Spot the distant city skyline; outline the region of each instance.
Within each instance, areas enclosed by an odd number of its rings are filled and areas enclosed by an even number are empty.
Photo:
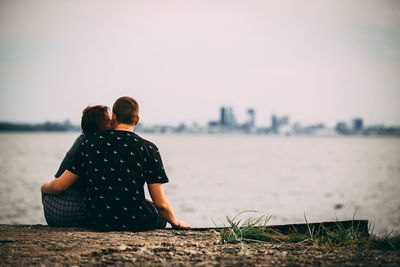
[[[321,122],[312,124],[305,124],[301,122],[291,122],[290,117],[285,115],[274,114],[271,116],[269,125],[255,125],[255,110],[250,107],[247,111],[247,119],[243,122],[237,121],[234,111],[232,107],[222,106],[220,109],[220,115],[219,119],[209,121],[207,125],[180,123],[179,125],[163,124],[154,124],[152,125],[140,123],[135,127],[135,132],[144,133],[154,133],[159,134],[172,133],[183,134],[181,133],[194,134],[238,134],[261,135],[290,136],[334,136],[338,135],[353,136],[400,136],[400,125],[396,126],[390,126],[382,124],[376,125],[365,125],[363,118],[353,118],[350,122],[342,121],[338,121],[334,127],[330,127]],[[50,132],[81,131],[80,125],[74,125],[68,120],[61,122],[48,122],[35,124],[0,122],[0,132]]]
[[[253,127],[270,128],[271,130],[275,130],[282,125],[307,127],[314,126],[320,126],[333,128],[342,127],[358,128],[369,127],[394,127],[399,128],[400,124],[370,123],[365,123],[365,119],[361,117],[353,117],[341,120],[337,119],[333,124],[329,124],[322,120],[320,121],[307,122],[295,120],[286,114],[278,113],[271,113],[269,117],[261,124],[256,124],[257,114],[255,108],[247,108],[246,113],[239,116],[245,119],[238,120],[235,109],[231,106],[220,106],[218,115],[217,113],[214,119],[209,119],[204,123],[200,123],[196,121],[181,121],[172,123],[164,122],[155,122],[151,123],[140,121],[139,126],[145,125],[145,127],[160,126],[176,127],[181,125],[191,126],[196,125],[204,127],[224,126],[230,128],[238,128],[242,127],[249,128]],[[74,121],[68,118],[63,120],[44,120],[35,122],[0,120],[0,123],[14,125],[43,125],[47,124],[62,125],[66,125],[80,130],[80,120]],[[112,112],[110,109],[110,115]]]
[[[141,121],[146,125],[161,124],[197,123],[205,125],[211,120],[218,120],[221,106],[232,106],[238,122],[245,122],[248,108],[255,109],[255,123],[259,126],[269,126],[271,114],[288,115],[291,121],[307,124],[320,123],[333,126],[339,121],[351,122],[353,118],[362,118],[365,125],[381,124],[400,125],[400,1],[351,0],[315,2],[303,1],[230,1],[226,0],[204,1],[81,1],[77,2],[44,0],[36,1],[14,1],[0,0],[0,121],[36,123],[47,121],[63,121],[67,119],[79,125],[82,109],[88,105],[104,104],[110,106],[119,96],[128,95],[139,100]]]

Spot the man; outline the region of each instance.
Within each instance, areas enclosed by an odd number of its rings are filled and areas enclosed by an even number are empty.
[[[139,104],[131,97],[121,97],[113,104],[112,117],[115,124],[113,129],[100,132],[87,137],[81,144],[79,149],[80,157],[76,158],[71,167],[59,178],[49,184],[45,184],[43,190],[49,193],[56,193],[67,189],[80,176],[84,179],[85,191],[85,202],[90,220],[90,225],[98,229],[107,230],[126,230],[139,231],[166,227],[166,220],[175,228],[191,228],[185,222],[177,220],[163,191],[162,184],[168,181],[158,149],[154,144],[136,135],[133,131],[139,120]],[[150,194],[154,204],[144,198],[144,183],[147,183]]]

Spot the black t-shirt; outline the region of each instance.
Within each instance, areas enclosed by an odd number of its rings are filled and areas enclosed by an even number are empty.
[[[71,168],[73,162],[76,157],[79,157],[78,153],[77,153],[79,148],[81,144],[85,139],[85,134],[81,133],[77,138],[70,149],[66,154],[60,165],[58,170],[56,174],[55,173],[55,178],[58,178],[63,174],[65,170]],[[69,189],[68,187],[68,191],[82,192],[84,189],[84,187],[81,182],[81,181],[85,179],[78,179]]]
[[[144,191],[144,183],[164,183],[168,181],[158,149],[155,145],[132,132],[124,131],[108,130],[85,137],[78,150],[78,155],[69,170],[84,179],[85,189],[84,193],[86,206],[91,225],[99,229],[109,230],[120,229],[139,230],[145,228],[144,224],[149,214],[142,204],[145,200]]]

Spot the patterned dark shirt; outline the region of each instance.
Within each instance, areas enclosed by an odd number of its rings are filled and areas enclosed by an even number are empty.
[[[125,131],[107,130],[86,137],[79,148],[77,157],[69,170],[84,179],[84,200],[90,221],[94,228],[106,230],[113,230],[124,229],[138,231],[146,228],[145,224],[150,212],[142,205],[145,200],[144,189],[144,184],[164,183],[168,181],[158,149],[154,144],[140,137],[133,132]]]

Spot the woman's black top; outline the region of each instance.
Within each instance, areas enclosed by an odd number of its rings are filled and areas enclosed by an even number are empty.
[[[64,171],[72,167],[72,162],[74,161],[75,157],[78,157],[77,152],[81,143],[85,140],[85,134],[81,133],[79,136],[75,141],[72,146],[66,154],[60,165],[58,170],[56,174],[55,173],[55,178],[59,178],[64,172]],[[80,183],[79,181],[78,181],[71,186],[69,190],[72,189],[76,191],[83,191],[84,189]]]

